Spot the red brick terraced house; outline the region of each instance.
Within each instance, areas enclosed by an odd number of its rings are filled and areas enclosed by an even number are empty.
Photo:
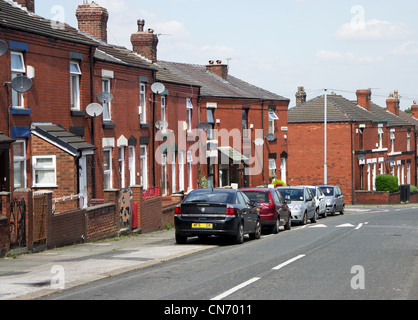
[[[192,112],[198,114],[200,125],[205,131],[206,161],[200,162],[200,169],[201,175],[207,178],[209,187],[225,187],[235,184],[239,187],[254,187],[260,185],[265,181],[277,178],[286,182],[287,178],[288,143],[287,138],[287,110],[289,103],[289,99],[283,97],[252,85],[233,76],[228,73],[228,66],[220,61],[211,61],[206,65],[199,65],[162,61],[158,61],[158,65],[162,66],[184,78],[189,79],[201,87],[198,104],[194,107]],[[194,139],[197,133],[188,132],[189,138]]]
[[[351,101],[339,95],[333,94],[327,95],[327,182],[331,185],[339,185],[343,191],[347,203],[354,203],[355,190],[375,190],[375,177],[379,174],[391,174],[398,177],[400,184],[413,183],[416,179],[416,155],[415,126],[389,111],[395,106],[399,107],[399,99],[395,96],[387,98],[387,109],[378,106],[371,101],[371,90],[357,90],[357,101]],[[289,133],[289,185],[304,185],[323,184],[325,180],[324,174],[325,154],[325,119],[324,115],[325,105],[324,94],[309,101],[298,100],[299,104],[288,111]],[[295,96],[303,96],[304,90],[301,86]]]
[[[5,50],[0,59],[0,80],[3,85],[0,96],[0,130],[14,140],[10,150],[10,169],[7,190],[12,192],[17,189],[50,190],[57,197],[93,192],[91,179],[86,178],[90,170],[87,165],[92,158],[96,148],[91,142],[88,132],[83,132],[87,124],[86,119],[72,114],[71,106],[75,98],[80,105],[86,106],[91,100],[90,81],[91,75],[90,58],[97,46],[93,41],[79,34],[66,25],[58,25],[34,14],[34,1],[22,1],[17,2],[1,0],[0,5],[0,39]],[[72,79],[73,72],[82,75],[82,80],[77,83],[77,97],[71,95]],[[74,59],[79,62],[75,69]],[[82,186],[79,177],[84,178]]]

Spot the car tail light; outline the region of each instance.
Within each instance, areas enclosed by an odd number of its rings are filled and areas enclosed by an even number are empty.
[[[176,207],[175,210],[175,215],[181,215],[181,206],[180,205]]]
[[[226,215],[229,216],[235,216],[235,209],[231,206],[228,205],[226,211]]]
[[[270,192],[268,193],[269,195],[269,203],[272,204],[273,202],[272,196]]]

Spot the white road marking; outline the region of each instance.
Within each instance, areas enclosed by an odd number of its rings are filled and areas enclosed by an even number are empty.
[[[359,230],[363,225],[363,223],[360,223],[355,229],[355,230]]]
[[[221,300],[235,292],[244,288],[256,282],[262,278],[254,278],[237,286],[219,295],[212,299],[210,299],[214,301]]]
[[[347,223],[345,224],[344,224],[336,226],[337,228],[350,227],[354,227],[354,225]]]
[[[323,224],[316,224],[309,226],[309,228],[327,228],[327,226]]]
[[[300,255],[296,257],[289,260],[288,261],[281,264],[274,268],[272,269],[275,270],[279,270],[288,265],[306,256],[307,255]]]

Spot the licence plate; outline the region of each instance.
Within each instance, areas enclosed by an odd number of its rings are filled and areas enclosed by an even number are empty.
[[[213,229],[213,224],[211,223],[193,223],[192,225],[192,229]]]

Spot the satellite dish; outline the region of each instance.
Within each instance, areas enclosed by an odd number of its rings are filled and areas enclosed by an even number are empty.
[[[160,120],[156,122],[155,125],[158,130],[164,130],[168,128],[168,123],[166,121]]]
[[[165,90],[165,86],[161,83],[157,82],[155,83],[151,86],[151,90],[156,94],[160,94],[164,92]]]
[[[203,122],[202,122],[198,124],[196,128],[200,130],[202,130],[207,131],[211,129],[212,127],[209,123]]]
[[[0,56],[4,55],[8,50],[8,44],[2,40],[0,40]]]
[[[102,103],[108,103],[112,101],[113,99],[113,95],[111,93],[107,92],[102,92],[98,94],[97,95],[97,99]]]
[[[94,117],[100,116],[103,112],[103,106],[97,103],[92,103],[87,106],[86,111],[89,116]]]
[[[267,141],[271,142],[276,140],[276,136],[275,138],[274,134],[270,133],[268,134],[267,134],[265,138]]]
[[[18,91],[16,92],[23,93],[28,91],[32,88],[33,84],[32,80],[30,78],[21,75],[14,78],[11,83],[13,90]]]
[[[264,140],[260,138],[261,139],[256,139],[254,142],[254,143],[256,146],[260,146],[264,145]]]

